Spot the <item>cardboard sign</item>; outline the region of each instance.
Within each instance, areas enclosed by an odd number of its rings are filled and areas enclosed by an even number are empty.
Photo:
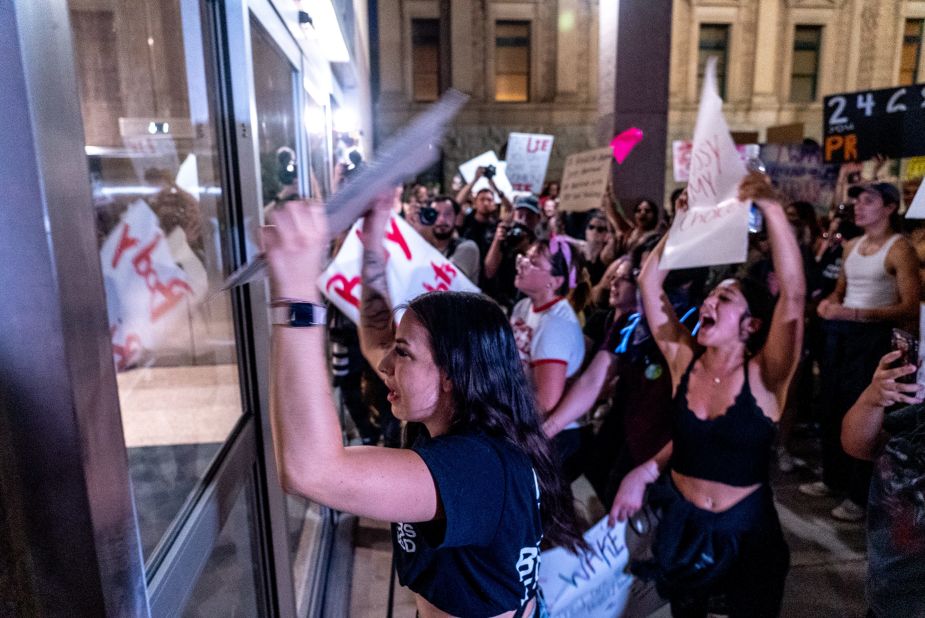
[[[627,569],[631,552],[627,544],[627,524],[618,522],[612,529],[608,525],[606,516],[585,533],[584,537],[591,549],[576,556],[561,547],[542,552],[539,573],[539,583],[547,603],[550,616],[554,618],[631,618],[647,616],[666,603],[658,596],[653,584],[636,579]]]
[[[839,94],[825,97],[823,109],[824,144],[824,157],[826,162],[836,163],[867,160],[879,155],[889,158],[897,158],[925,155],[925,84]]]
[[[459,166],[460,173],[467,184],[474,178],[478,167],[486,167],[492,164],[497,169],[493,179],[496,187],[507,196],[510,198],[514,192],[512,185],[507,175],[507,163],[503,161],[498,160],[497,155],[492,151],[487,151],[464,163]],[[474,184],[471,191],[474,194],[483,189],[491,189],[487,179],[483,177]],[[496,201],[501,201],[497,194],[495,197]]]
[[[716,88],[716,57],[710,57],[707,64],[702,96],[693,141],[688,188],[689,208],[675,216],[660,264],[661,269],[675,269],[745,262],[747,251],[749,205],[737,200],[738,186],[746,174],[746,169],[731,137],[722,110],[722,101]]]
[[[386,275],[390,299],[394,307],[403,305],[421,294],[432,291],[481,291],[458,268],[418,234],[404,219],[393,215],[387,227],[384,246],[388,253],[386,269]],[[359,311],[362,287],[361,270],[363,248],[360,238],[362,227],[362,218],[350,230],[339,252],[317,282],[319,289],[338,309],[355,322],[359,324]]]
[[[514,190],[538,194],[542,191],[554,139],[552,135],[539,134],[511,133],[508,138],[506,156],[506,174]]]
[[[570,155],[566,160],[561,185],[559,207],[559,211],[586,211],[601,207],[601,200],[605,194],[614,154],[609,146]]]
[[[100,250],[100,256],[105,287],[114,361],[118,370],[124,370],[142,361],[146,352],[156,349],[169,333],[176,321],[187,317],[188,303],[198,303],[207,292],[207,280],[203,269],[191,252],[185,259],[189,272],[177,264],[169,246],[172,242],[180,253],[188,253],[185,238],[175,237],[170,241],[165,237],[156,215],[143,200],[137,200],[128,207],[119,223],[108,236]]]

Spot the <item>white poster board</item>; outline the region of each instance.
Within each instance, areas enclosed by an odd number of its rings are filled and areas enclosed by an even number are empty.
[[[487,151],[468,161],[459,166],[460,173],[466,183],[470,183],[475,176],[478,167],[486,167],[491,165],[497,170],[493,179],[496,187],[507,196],[512,199],[511,197],[514,192],[512,185],[506,174],[507,164],[505,161],[500,161],[494,151]],[[487,179],[483,177],[479,179],[471,189],[471,193],[475,194],[482,190],[491,188]],[[500,198],[496,195],[496,201],[500,201]]]
[[[925,180],[919,186],[911,203],[905,214],[905,218],[914,219],[925,219]]]
[[[689,181],[690,171],[691,154],[693,150],[693,142],[689,140],[676,140],[672,142],[673,162],[673,177],[675,182],[681,182],[685,183]],[[736,148],[743,163],[747,161],[747,145],[737,144]]]
[[[561,183],[559,205],[559,211],[586,211],[601,207],[601,200],[605,193],[613,159],[612,149],[607,147],[571,154],[566,160]]]
[[[675,215],[660,265],[661,269],[675,269],[745,262],[747,253],[749,204],[737,200],[738,188],[747,171],[732,139],[722,111],[722,101],[716,88],[716,58],[711,56],[708,60],[690,159],[690,177],[688,185],[688,209]]]
[[[537,195],[541,193],[546,174],[555,136],[543,134],[511,133],[508,138],[506,154],[506,175],[515,191],[532,193]]]
[[[627,524],[618,522],[611,529],[605,516],[585,533],[584,537],[591,549],[578,556],[562,548],[555,548],[542,553],[538,580],[552,618],[642,618],[665,604],[655,590],[654,584],[643,582],[627,572],[630,552],[626,544]]]
[[[425,240],[403,219],[393,215],[387,227],[384,245],[388,253],[386,272],[390,299],[394,307],[403,305],[424,292],[443,290],[480,292],[479,288],[469,281],[459,269]],[[319,289],[336,307],[354,322],[358,324],[361,293],[361,267],[363,247],[360,238],[362,227],[362,218],[350,230],[339,252],[317,282]]]

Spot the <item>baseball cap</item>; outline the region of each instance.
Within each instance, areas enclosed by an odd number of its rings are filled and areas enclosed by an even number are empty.
[[[538,215],[541,214],[537,198],[531,195],[526,196],[522,196],[515,199],[514,205],[514,209],[526,209]]]
[[[872,182],[870,183],[855,185],[848,189],[848,196],[852,198],[856,198],[865,192],[871,192],[879,195],[885,204],[900,204],[901,200],[899,191],[893,184],[885,182]]]

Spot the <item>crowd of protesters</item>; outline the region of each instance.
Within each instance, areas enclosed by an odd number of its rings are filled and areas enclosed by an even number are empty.
[[[371,220],[396,212],[494,301],[489,308],[469,296],[446,293],[442,304],[431,294],[411,302],[396,334],[383,307],[388,292],[371,284],[382,276],[369,244],[364,259],[364,294],[360,331],[341,316],[329,317],[336,382],[364,443],[398,446],[400,424],[423,424],[426,439],[404,436],[419,459],[359,456],[352,460],[357,474],[395,480],[394,497],[359,482],[354,498],[342,498],[321,481],[295,489],[341,508],[400,522],[394,530],[400,579],[418,594],[420,615],[543,615],[534,581],[515,574],[494,572],[483,563],[538,544],[538,529],[547,541],[578,548],[581,523],[561,496],[567,484],[584,474],[613,521],[631,518],[646,502],[662,512],[651,561],[632,565],[636,575],[654,580],[676,616],[705,616],[711,612],[745,616],[779,615],[789,558],[770,487],[770,468],[793,471],[790,449],[796,422],[819,432],[823,477],[798,488],[806,496],[839,498],[831,517],[854,523],[868,517],[871,570],[869,605],[876,616],[925,615],[925,455],[917,433],[925,434],[920,388],[900,379],[916,370],[889,350],[897,327],[918,338],[922,235],[904,226],[899,191],[890,183],[871,181],[852,185],[824,215],[812,203],[787,201],[761,174],[745,178],[739,194],[763,213],[764,227],[750,234],[748,260],[743,264],[667,272],[658,268],[673,216],[687,207],[687,194],[679,188],[665,208],[655,199],[621,200],[609,188],[598,210],[562,213],[557,182],[538,195],[505,196],[482,167],[471,181],[449,195],[419,184],[399,189]],[[521,511],[491,519],[463,487],[468,483],[517,494]],[[416,355],[427,357],[440,376],[436,395],[411,385]],[[537,513],[526,496],[524,466],[534,468],[543,505]],[[472,593],[458,578],[495,596],[479,602],[458,599]],[[274,280],[289,281],[285,260],[277,259]],[[508,351],[520,358],[515,376],[498,377],[509,370]],[[509,543],[485,533],[507,525]],[[508,324],[502,334],[495,323],[502,310]],[[431,491],[412,490],[426,476]],[[909,403],[901,417],[884,412]],[[288,469],[309,466],[295,456]],[[364,506],[360,497],[380,501],[376,507]],[[441,405],[443,388],[452,404]]]

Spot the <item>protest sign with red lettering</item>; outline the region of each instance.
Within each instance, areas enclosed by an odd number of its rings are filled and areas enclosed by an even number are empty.
[[[716,87],[716,57],[711,57],[708,61],[690,158],[690,177],[688,185],[688,209],[675,215],[660,265],[663,270],[745,262],[747,250],[749,205],[737,199],[738,187],[747,170],[737,151],[722,112],[722,101]]]
[[[129,206],[119,223],[108,236],[101,249],[100,255],[108,305],[108,312],[114,359],[119,370],[123,370],[139,363],[147,352],[157,349],[177,321],[188,317],[189,302],[196,303],[204,297],[207,285],[203,269],[194,270],[194,279],[177,264],[156,215],[142,199]],[[175,244],[184,245],[183,239],[175,239]]]
[[[506,154],[506,175],[514,190],[538,194],[542,191],[554,139],[552,135],[539,134],[511,133],[508,139]]]
[[[386,230],[384,246],[387,251],[386,273],[390,297],[393,307],[405,304],[420,294],[432,291],[480,291],[458,268],[418,234],[404,219],[393,215]],[[362,285],[361,280],[361,265],[363,248],[361,240],[362,219],[353,226],[335,258],[317,281],[320,290],[336,307],[354,322],[358,324]]]
[[[675,182],[681,182],[685,183],[689,181],[691,156],[693,148],[693,142],[689,140],[676,140],[672,142],[673,158],[673,175]],[[746,153],[747,145],[739,144],[735,147],[744,163],[748,158]]]

